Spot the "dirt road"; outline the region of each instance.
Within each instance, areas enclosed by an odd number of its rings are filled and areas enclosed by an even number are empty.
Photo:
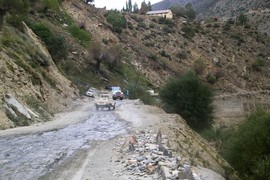
[[[116,175],[121,169],[121,167],[117,168],[111,159],[113,157],[112,150],[114,147],[114,138],[121,134],[123,135],[142,127],[157,123],[157,119],[153,118],[149,121],[145,121],[134,112],[130,112],[126,107],[137,102],[126,100],[117,102],[117,106],[115,111],[96,111],[94,107],[93,102],[89,99],[76,102],[75,108],[68,112],[57,114],[54,121],[32,126],[0,131],[0,179],[30,179],[119,179]]]

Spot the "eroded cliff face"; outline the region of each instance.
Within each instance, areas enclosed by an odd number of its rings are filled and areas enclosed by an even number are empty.
[[[19,32],[7,26],[0,35],[1,40],[0,53],[0,95],[1,99],[0,112],[0,129],[12,128],[12,127],[24,125],[29,125],[33,123],[47,121],[51,118],[51,113],[58,112],[68,105],[73,100],[77,97],[78,92],[69,80],[60,73],[51,57],[43,43],[38,38],[25,24],[25,28],[24,33]],[[17,122],[18,118],[23,119],[23,122]]]

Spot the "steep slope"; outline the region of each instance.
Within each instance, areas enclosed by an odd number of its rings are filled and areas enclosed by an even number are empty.
[[[213,20],[203,24],[191,23],[183,23],[180,18],[169,21],[161,22],[159,18],[133,14],[125,14],[128,26],[121,34],[111,32],[110,25],[108,25],[103,15],[107,12],[102,9],[97,10],[91,6],[87,6],[83,3],[76,2],[76,6],[71,2],[66,2],[63,7],[79,22],[85,22],[87,29],[93,33],[93,38],[97,41],[102,42],[103,46],[111,47],[117,44],[121,44],[128,53],[131,62],[141,74],[147,77],[154,86],[158,87],[163,84],[169,77],[182,74],[189,69],[194,69],[194,62],[201,58],[206,66],[201,76],[206,80],[208,74],[219,74],[221,76],[214,85],[218,89],[225,92],[236,92],[239,90],[258,90],[267,88],[268,81],[267,68],[269,65],[266,60],[269,56],[268,49],[269,38],[264,38],[264,35],[258,32],[255,25],[248,29],[225,22]],[[258,71],[254,69],[258,59],[262,59],[265,63],[263,67]],[[189,37],[188,32],[190,32],[194,37]],[[104,40],[110,42],[105,45]],[[256,84],[253,82],[261,82]],[[102,23],[102,26],[97,25]]]
[[[73,86],[71,82],[60,73],[47,50],[43,44],[33,32],[25,24],[25,33],[22,33],[10,27],[5,27],[4,31],[0,36],[1,42],[0,61],[1,65],[0,94],[1,98],[0,119],[0,129],[4,129],[16,126],[28,125],[30,124],[49,120],[52,113],[58,112],[68,105],[78,95],[78,91]],[[39,67],[34,63],[43,64],[43,65]]]
[[[177,18],[173,20],[164,21],[157,17],[150,17],[142,15],[130,14],[125,14],[128,26],[121,34],[112,32],[103,15],[105,11],[101,9],[96,11],[94,7],[77,2],[76,6],[71,2],[65,2],[64,7],[66,11],[70,12],[77,21],[82,22],[82,16],[88,30],[93,33],[93,38],[97,41],[103,42],[105,46],[111,47],[117,44],[121,44],[128,53],[131,62],[141,74],[148,78],[155,87],[159,87],[165,83],[168,78],[185,73],[188,69],[194,69],[197,60],[203,61],[204,66],[202,67],[203,71],[200,75],[204,80],[207,80],[207,76],[214,75],[219,78],[212,85],[220,92],[235,92],[247,90],[259,90],[267,88],[269,81],[267,70],[269,66],[267,59],[270,57],[268,44],[270,39],[261,34],[254,25],[249,29],[226,22],[213,20],[203,24],[193,23],[186,23]],[[262,60],[264,63],[258,70],[255,65]],[[104,39],[106,39],[111,43],[105,44]],[[104,26],[98,26],[99,23]]]

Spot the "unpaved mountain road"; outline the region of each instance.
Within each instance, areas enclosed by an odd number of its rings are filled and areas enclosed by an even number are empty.
[[[0,180],[11,179],[13,180],[22,179],[26,180],[39,179],[119,179],[119,177],[112,175],[120,171],[121,167],[118,169],[111,159],[114,146],[114,138],[121,134],[128,134],[128,132],[134,130],[158,123],[159,119],[153,117],[149,120],[145,121],[139,116],[138,112],[131,111],[125,106],[132,106],[137,101],[131,101],[127,100],[121,101],[117,101],[117,106],[115,111],[96,111],[93,102],[88,98],[83,101],[78,101],[75,105],[73,109],[67,112],[57,114],[55,120],[37,125],[0,131]],[[124,179],[129,177],[123,177]]]

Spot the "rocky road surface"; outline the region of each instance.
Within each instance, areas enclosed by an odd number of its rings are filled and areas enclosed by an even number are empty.
[[[127,133],[128,123],[120,119],[116,113],[112,111],[96,111],[91,101],[87,100],[81,104],[76,104],[77,108],[69,112],[56,115],[55,121],[34,126],[12,129],[0,132],[0,179],[35,179],[42,178],[46,179],[46,175],[60,166],[71,160],[74,160],[82,157],[95,148],[98,142],[105,141],[117,136],[117,135]],[[84,159],[80,159],[77,163],[78,168],[83,163]],[[63,179],[71,177],[77,173],[73,172]]]
[[[180,157],[168,147],[169,142],[168,135],[162,134],[158,143],[157,138],[158,133],[163,127],[164,131],[169,133],[168,124],[174,125],[174,121],[178,116],[166,114],[160,109],[156,107],[143,105],[139,100],[130,100],[116,101],[116,110],[112,111],[96,111],[92,100],[88,98],[83,100],[79,100],[66,112],[60,113],[55,116],[55,120],[41,124],[30,126],[0,131],[0,180],[37,180],[120,180],[185,179],[208,180],[225,180],[222,176],[212,170],[201,167],[195,167],[190,164],[191,160],[184,156]],[[133,149],[130,149],[129,139],[133,136],[137,139]],[[179,127],[184,128],[184,123]],[[184,133],[187,130],[181,129]]]

